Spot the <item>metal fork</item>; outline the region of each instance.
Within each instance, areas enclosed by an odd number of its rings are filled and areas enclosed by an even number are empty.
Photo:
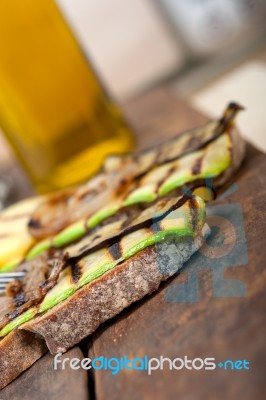
[[[3,273],[0,273],[0,295],[5,294],[5,291],[8,284],[14,280],[23,278],[26,274],[25,272],[21,271],[17,272]]]

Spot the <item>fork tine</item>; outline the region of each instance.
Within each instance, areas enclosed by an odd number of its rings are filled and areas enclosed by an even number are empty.
[[[0,271],[0,295],[6,294],[5,293],[5,291],[8,284],[16,279],[23,278],[26,274],[25,272],[21,271],[16,271],[18,272],[2,273]]]
[[[3,279],[0,279],[0,284],[5,284],[6,285],[11,282],[14,281],[14,278],[7,278]]]
[[[15,280],[16,280],[20,279],[17,277],[15,278],[3,278],[5,279],[0,278],[0,283],[5,283],[6,284]]]
[[[16,271],[18,272],[2,273],[0,271],[0,280],[4,279],[5,278],[9,278],[24,277],[26,273],[22,271]]]

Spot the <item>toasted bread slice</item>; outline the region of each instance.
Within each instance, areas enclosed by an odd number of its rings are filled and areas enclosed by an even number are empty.
[[[159,287],[160,283],[176,273],[202,244],[208,231],[206,224],[196,240],[189,238],[174,238],[147,248],[90,283],[83,287],[70,297],[42,315],[22,325],[19,329],[34,332],[44,338],[49,349],[52,354],[65,351],[96,330],[100,324],[113,317],[134,302],[155,291]]]
[[[202,245],[204,238],[208,233],[209,229],[205,223],[201,233],[196,238],[188,237],[173,237],[145,249],[104,274],[97,279],[84,286],[73,295],[42,315],[22,325],[12,331],[0,341],[0,390],[4,387],[35,362],[49,349],[52,354],[65,351],[95,331],[100,324],[113,317],[134,302],[155,291],[161,283],[178,271],[191,256]]]

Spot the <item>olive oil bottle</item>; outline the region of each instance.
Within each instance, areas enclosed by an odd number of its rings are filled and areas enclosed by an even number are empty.
[[[54,1],[50,0],[8,0],[0,2],[0,125],[15,153],[39,192],[45,192],[74,185],[87,179],[99,169],[106,155],[126,152],[130,150],[133,144],[133,137],[119,109],[106,93]]]

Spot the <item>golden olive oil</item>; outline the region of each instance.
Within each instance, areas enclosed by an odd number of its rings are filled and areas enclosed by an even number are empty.
[[[85,180],[99,169],[106,155],[129,151],[133,144],[133,137],[123,118],[119,109],[110,99],[106,93],[53,0],[6,0],[0,2],[0,124],[20,161],[29,175],[38,191],[45,192],[76,184]]]

